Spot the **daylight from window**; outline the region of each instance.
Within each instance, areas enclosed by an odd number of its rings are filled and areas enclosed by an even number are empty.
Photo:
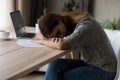
[[[0,28],[6,27],[10,27],[11,25],[11,21],[9,13],[13,10],[13,0],[0,0]]]

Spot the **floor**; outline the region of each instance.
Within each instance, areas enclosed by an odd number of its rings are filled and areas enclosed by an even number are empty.
[[[44,80],[44,74],[46,73],[42,72],[34,72],[30,73],[30,74],[19,79],[17,80]]]

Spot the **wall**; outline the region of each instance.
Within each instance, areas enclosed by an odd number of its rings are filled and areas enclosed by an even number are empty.
[[[48,6],[49,10],[54,11],[58,13],[61,13],[62,11],[63,6],[65,1],[69,1],[67,0],[48,0]]]
[[[93,11],[95,19],[101,22],[102,21],[107,19],[120,18],[120,0],[93,0],[95,1],[94,4],[94,13]],[[66,0],[48,0],[48,6],[50,10],[54,11],[59,13],[62,12],[62,9],[65,1],[68,1]]]
[[[71,1],[69,0],[48,0],[48,9],[52,11],[54,11],[58,13],[61,13],[63,9],[64,5],[64,3],[67,1]],[[78,0],[78,1],[79,1],[80,0]]]
[[[112,20],[114,18],[120,18],[120,0],[95,0],[94,9],[94,15],[95,19],[101,22],[102,21],[107,19],[111,19]]]

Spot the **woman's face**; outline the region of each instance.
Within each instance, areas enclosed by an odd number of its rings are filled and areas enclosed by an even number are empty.
[[[67,34],[67,30],[66,27],[62,21],[60,21],[58,25],[54,28],[53,32],[49,35],[47,36],[50,38],[57,37],[62,38]]]

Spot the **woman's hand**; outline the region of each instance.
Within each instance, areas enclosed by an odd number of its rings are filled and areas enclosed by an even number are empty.
[[[52,38],[52,42],[55,43],[61,42],[65,39],[61,38]]]

